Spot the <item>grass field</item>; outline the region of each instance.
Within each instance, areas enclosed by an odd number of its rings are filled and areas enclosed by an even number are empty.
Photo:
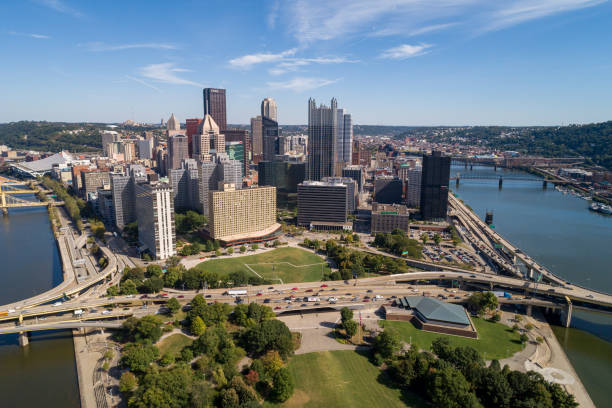
[[[180,333],[176,333],[167,337],[160,341],[157,345],[162,356],[167,353],[175,356],[185,347],[191,344],[193,340],[186,336]]]
[[[340,407],[365,408],[426,407],[425,402],[417,396],[386,385],[389,379],[379,369],[369,362],[367,357],[355,351],[344,350],[342,351],[329,351],[297,355],[291,358],[289,367],[294,377],[296,385],[294,394],[288,401],[281,405],[265,404],[270,407],[277,406],[289,408],[303,407],[308,408],[320,407],[333,408]]]
[[[233,272],[243,270],[252,274],[255,272],[264,278],[272,280],[281,279],[283,283],[317,281],[321,279],[322,271],[327,274],[331,271],[324,259],[308,251],[297,248],[288,247],[284,247],[253,255],[221,259],[214,259],[200,263],[195,267],[205,271],[215,271],[220,274],[227,275]]]
[[[411,338],[412,344],[423,350],[430,350],[431,342],[439,337],[445,337],[449,339],[454,346],[471,346],[483,354],[486,353],[486,359],[500,359],[509,357],[523,348],[519,340],[519,334],[512,332],[509,327],[500,323],[495,323],[479,318],[471,318],[478,332],[479,339],[472,339],[423,331],[417,328],[411,322],[393,321],[382,321],[383,327],[390,327],[395,329],[400,333],[402,340],[408,343]]]

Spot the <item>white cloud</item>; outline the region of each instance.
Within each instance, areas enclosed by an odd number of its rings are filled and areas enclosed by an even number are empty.
[[[277,54],[271,53],[263,53],[251,54],[229,60],[229,64],[233,67],[243,69],[250,69],[252,66],[263,63],[280,61],[286,57],[293,55],[297,52],[297,48],[293,48],[282,52]]]
[[[139,78],[134,77],[129,75],[125,75],[126,78],[141,84],[154,90],[161,93],[161,90],[158,88]]]
[[[60,0],[39,0],[39,3],[47,7],[59,12],[70,15],[77,18],[85,17],[83,13],[69,6]]]
[[[24,33],[13,31],[9,31],[8,33],[9,35],[18,36],[23,36],[32,38],[37,39],[51,39],[51,37],[47,35],[32,33]]]
[[[176,68],[174,63],[161,63],[159,64],[152,64],[141,68],[140,71],[141,76],[153,80],[157,82],[180,85],[191,85],[199,87],[203,87],[203,85],[199,83],[179,77],[176,73],[183,72],[190,72],[192,71],[182,68]]]
[[[426,50],[433,45],[425,44],[413,45],[407,44],[403,44],[386,50],[380,55],[381,58],[392,59],[405,59],[422,55],[426,54],[428,51]]]
[[[167,43],[140,43],[118,44],[114,45],[106,44],[102,42],[91,42],[83,44],[78,44],[78,46],[87,48],[90,51],[96,52],[113,51],[118,51],[136,49],[150,49],[169,50],[173,50],[178,48],[176,45]]]
[[[305,44],[317,41],[368,36],[416,35],[447,28],[458,23],[476,32],[488,31],[506,28],[517,24],[551,15],[589,7],[605,2],[607,0],[505,0],[501,1],[481,0],[299,0],[288,4],[278,12],[287,24],[288,29],[300,43]]]
[[[297,77],[287,81],[275,82],[268,82],[267,84],[270,88],[277,89],[291,90],[293,91],[300,92],[315,89],[332,84],[341,80],[341,78],[332,80],[328,79],[311,77]]]

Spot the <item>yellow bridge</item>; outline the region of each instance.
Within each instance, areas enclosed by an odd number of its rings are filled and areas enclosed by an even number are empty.
[[[0,178],[0,208],[6,216],[9,208],[36,207],[54,205],[54,202],[35,201],[13,196],[15,195],[24,194],[34,194],[39,191],[28,188],[25,188],[25,182],[21,182],[1,177]]]

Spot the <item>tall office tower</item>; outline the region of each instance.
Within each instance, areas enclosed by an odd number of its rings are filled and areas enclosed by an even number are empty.
[[[298,225],[312,228],[339,229],[343,229],[343,225],[347,223],[348,202],[347,197],[347,185],[340,183],[331,183],[320,181],[305,181],[298,185],[298,217],[297,221]]]
[[[343,167],[352,163],[352,150],[353,132],[352,119],[351,114],[345,113],[344,109],[337,109],[337,126],[336,157],[337,162]]]
[[[213,154],[218,153],[225,153],[225,139],[224,134],[221,134],[219,127],[211,115],[206,115],[200,125],[198,131],[193,140],[194,144],[193,149],[193,158],[205,161],[210,161]]]
[[[204,215],[208,216],[209,206],[209,192],[218,189],[218,181],[217,163],[213,162],[200,162],[198,166],[199,180],[199,209]]]
[[[167,122],[167,131],[180,131],[180,123],[176,118],[173,112]]]
[[[248,174],[248,166],[250,161],[251,155],[251,145],[250,140],[249,131],[245,129],[226,129],[224,132],[224,137],[227,151],[228,142],[230,143],[235,143],[238,142],[242,144],[242,151],[243,157],[234,159],[239,160],[243,163],[243,175]],[[232,146],[236,146],[235,144]]]
[[[85,170],[80,173],[81,177],[81,181],[83,197],[88,201],[90,200],[90,196],[92,193],[96,193],[99,188],[106,188],[110,185],[110,181],[109,172],[105,171],[93,170]]]
[[[122,144],[122,154],[123,152],[125,162],[130,163],[136,159],[136,157],[135,146],[134,141],[130,141],[124,140]]]
[[[218,180],[223,182],[225,184],[233,184],[237,190],[242,188],[242,163],[237,160],[231,160],[227,155],[223,155],[219,157],[218,165],[218,169],[219,175]]]
[[[276,192],[274,187],[262,187],[237,190],[229,184],[224,184],[219,191],[210,191],[209,196],[209,219],[208,234],[210,238],[221,241],[224,246],[240,244],[251,242],[261,242],[276,239],[280,226],[276,221]]]
[[[358,192],[362,192],[365,184],[365,171],[363,167],[358,165],[349,165],[342,169],[342,177],[347,177],[352,179],[357,182]]]
[[[314,98],[309,98],[308,127],[308,179],[317,181],[325,177],[334,176],[336,164],[337,119],[337,102],[335,98],[332,98],[330,107],[323,105],[317,107]]]
[[[156,154],[155,155],[157,163],[157,168],[156,166],[157,171],[160,176],[164,176],[168,173],[166,172],[167,166],[167,151],[160,147],[159,147]]]
[[[220,131],[224,131],[227,127],[226,110],[226,89],[205,88],[203,91],[204,111],[204,116],[210,115],[219,127]]]
[[[181,164],[181,168],[169,170],[168,176],[173,192],[173,201],[175,209],[188,209],[199,210],[199,183],[198,164],[196,160],[192,159],[185,159]]]
[[[118,174],[111,174],[110,178],[111,182],[111,187],[115,217],[115,225],[121,231],[126,225],[135,220],[135,207],[133,198],[134,194],[134,184],[130,176]]]
[[[182,160],[189,158],[188,149],[188,138],[183,135],[175,135],[169,137],[168,142],[168,149],[167,170],[180,168]]]
[[[276,122],[278,122],[277,110],[277,107],[276,103],[273,98],[267,98],[263,99],[261,106],[261,116],[263,117],[267,117],[272,120]]]
[[[114,211],[113,201],[112,194],[112,190],[97,189],[97,202],[96,211],[100,216],[104,224],[108,226],[115,226]]]
[[[323,178],[322,182],[334,185],[338,184],[342,184],[346,186],[347,200],[347,211],[350,215],[356,210],[357,206],[358,195],[358,191],[357,182],[353,179],[349,177],[327,177]]]
[[[430,156],[424,155],[422,163],[421,194],[420,205],[421,215],[424,220],[442,219],[446,219],[447,215],[448,201],[448,192],[450,173],[450,157],[444,156],[438,151],[433,151]]]
[[[278,151],[277,146],[278,148],[279,127],[277,122],[267,117],[262,117],[262,138],[263,160],[270,161],[274,160]]]
[[[153,158],[153,153],[152,155],[154,140],[152,139],[147,139],[143,140],[138,140],[137,143],[138,156],[140,159],[147,160],[152,160]]]
[[[246,156],[245,148],[244,147],[243,142],[235,141],[226,141],[226,152],[228,156],[231,160],[235,160],[241,162],[241,175],[243,176],[246,174],[248,163]]]
[[[258,116],[251,119],[251,135],[252,157],[252,161],[256,164],[261,160],[263,160],[263,153],[262,130],[262,116]]]
[[[198,134],[199,126],[203,119],[194,118],[196,119],[186,119],[186,126],[185,133],[188,138],[189,157],[193,159],[193,141],[194,135]]]
[[[420,207],[422,174],[422,168],[423,167],[419,166],[412,168],[408,166],[402,166],[400,169],[400,174],[401,178],[405,181],[406,199],[406,205],[411,208],[416,208]]]
[[[393,177],[379,177],[375,179],[374,192],[374,201],[383,204],[398,204],[402,202],[403,186],[403,182],[399,178]]]
[[[306,168],[305,163],[295,163],[287,161],[278,161],[260,161],[258,164],[258,184],[261,186],[273,186],[277,188],[277,194],[285,193],[290,194],[297,192],[297,186],[305,180],[305,176]]]
[[[150,252],[155,259],[162,260],[170,257],[176,255],[176,240],[174,214],[174,209],[172,195],[172,189],[167,183],[159,183],[154,185],[146,184],[136,184],[135,189],[135,202],[138,224],[138,237],[140,245]]]
[[[112,150],[112,144],[121,140],[121,137],[119,133],[115,131],[104,130],[101,135],[102,146],[105,157],[111,157],[113,153]]]

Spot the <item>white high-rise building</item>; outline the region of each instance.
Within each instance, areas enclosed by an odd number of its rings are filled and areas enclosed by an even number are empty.
[[[154,185],[146,184],[135,184],[136,211],[138,222],[138,238],[141,245],[141,249],[149,251],[154,258],[160,260],[166,259],[172,256],[176,255],[176,239],[174,217],[174,209],[172,188],[166,183],[159,183]]]
[[[278,122],[277,115],[277,105],[274,99],[268,97],[263,100],[261,106],[261,113],[262,117],[266,117],[273,120],[273,121]]]
[[[170,131],[176,131],[180,130],[180,123],[175,116],[173,112],[167,122],[167,130]]]

